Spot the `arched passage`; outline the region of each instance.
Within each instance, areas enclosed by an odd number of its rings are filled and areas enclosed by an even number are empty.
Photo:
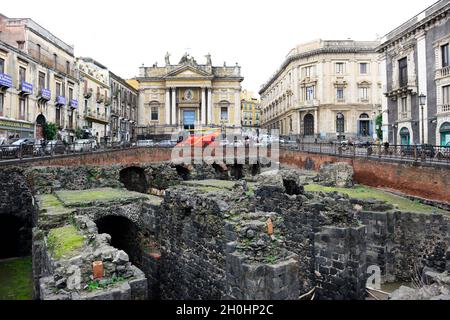
[[[30,254],[30,240],[31,236],[30,232],[30,228],[26,228],[25,222],[19,218],[13,215],[9,214],[0,214],[0,259],[24,256]]]
[[[231,175],[234,179],[239,180],[243,178],[244,177],[243,166],[242,164],[234,164],[236,165],[232,165],[230,169],[231,169]]]
[[[190,175],[190,173],[189,169],[183,166],[179,165],[178,164],[175,168],[177,172],[178,175],[185,181],[189,179]]]
[[[147,193],[149,187],[147,181],[144,169],[137,167],[128,167],[120,171],[120,182],[122,182],[127,190],[134,191],[142,193]]]
[[[118,216],[107,216],[97,220],[96,223],[99,234],[106,233],[111,236],[111,246],[124,251],[128,254],[131,262],[139,267],[141,265],[142,253],[139,240],[138,228],[136,224],[127,218]]]

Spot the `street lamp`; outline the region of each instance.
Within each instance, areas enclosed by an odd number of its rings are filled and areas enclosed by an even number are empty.
[[[422,144],[424,144],[424,107],[426,103],[426,95],[422,93],[419,96],[419,104],[421,107],[421,115],[422,121],[421,125],[422,129]]]

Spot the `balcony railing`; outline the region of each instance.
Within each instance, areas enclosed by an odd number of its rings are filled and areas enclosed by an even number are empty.
[[[408,112],[400,112],[399,115],[399,119],[409,119],[410,117],[410,113]]]
[[[88,111],[85,116],[87,118],[95,122],[106,123],[110,122],[106,114],[97,112],[89,111]]]
[[[301,101],[300,103],[300,107],[312,107],[319,106],[319,100],[315,99],[311,100]]]
[[[437,70],[436,73],[436,78],[438,79],[450,76],[450,66],[448,66]]]
[[[93,92],[93,89],[91,88],[85,88],[84,92],[84,96],[87,100],[88,99],[92,96]]]
[[[105,98],[103,94],[101,94],[97,93],[96,98],[97,103],[103,103],[105,100]]]
[[[443,105],[439,105],[437,109],[437,113],[446,113],[450,112],[450,104],[445,104]]]

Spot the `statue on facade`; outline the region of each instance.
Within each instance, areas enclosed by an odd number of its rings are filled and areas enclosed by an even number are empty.
[[[166,66],[169,65],[170,65],[170,55],[168,51],[165,56],[165,60]]]
[[[212,64],[211,58],[211,54],[209,53],[205,56],[207,60],[207,63],[205,63],[209,66],[213,65]]]
[[[179,63],[179,64],[183,64],[189,62],[189,53],[186,52],[182,57]]]

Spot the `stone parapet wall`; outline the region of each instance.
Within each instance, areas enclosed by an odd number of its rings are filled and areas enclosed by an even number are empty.
[[[429,267],[441,272],[445,271],[446,265],[446,252],[450,244],[450,220],[447,216],[440,214],[412,213],[408,212],[368,212],[364,211],[359,213],[359,218],[367,228],[367,265],[376,265],[380,267],[383,282],[402,281],[408,281],[425,267]]]

